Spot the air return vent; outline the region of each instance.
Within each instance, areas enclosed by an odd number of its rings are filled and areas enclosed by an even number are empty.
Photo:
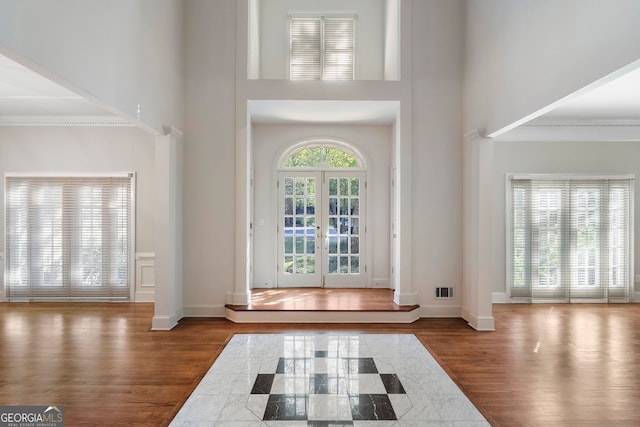
[[[454,288],[452,287],[436,287],[435,290],[435,295],[436,299],[450,299],[454,298]]]

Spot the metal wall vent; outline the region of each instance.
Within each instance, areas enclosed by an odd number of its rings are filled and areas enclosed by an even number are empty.
[[[454,298],[454,288],[452,287],[436,287],[435,290],[435,295],[436,299],[450,299]]]

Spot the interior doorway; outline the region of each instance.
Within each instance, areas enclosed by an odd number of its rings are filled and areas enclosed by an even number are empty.
[[[278,219],[277,234],[278,248],[277,277],[278,287],[300,287],[363,288],[367,286],[366,263],[366,173],[361,159],[347,148],[333,144],[315,142],[304,145],[288,152],[280,163],[281,169],[278,173]]]

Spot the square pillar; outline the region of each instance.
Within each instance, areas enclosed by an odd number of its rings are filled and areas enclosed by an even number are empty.
[[[152,330],[171,330],[183,316],[183,217],[182,210],[183,202],[182,198],[183,178],[182,133],[177,129],[166,127],[163,135],[157,136],[155,145],[156,193],[155,256],[155,299],[154,316],[152,322]]]
[[[478,132],[474,131],[466,135],[463,148],[464,163],[463,194],[463,204],[464,208],[463,221],[463,281],[464,287],[462,316],[475,330],[490,331],[495,330],[494,319],[492,315],[493,272],[492,245],[492,173],[493,143],[491,139],[482,137]]]

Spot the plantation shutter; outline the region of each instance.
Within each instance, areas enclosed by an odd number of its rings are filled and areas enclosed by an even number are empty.
[[[291,80],[321,80],[321,19],[303,19],[291,18],[290,55],[290,76]]]
[[[511,298],[516,299],[572,301],[588,300],[599,301],[627,301],[632,282],[631,273],[632,179],[575,179],[553,180],[512,179],[511,184],[511,219],[508,232],[510,241],[509,271]]]
[[[113,177],[7,177],[5,189],[6,253],[5,280],[8,296],[12,300],[21,300],[128,299],[130,294],[130,254],[132,194],[131,187],[132,177],[126,175]]]
[[[291,16],[290,21],[290,80],[353,80],[355,71],[355,17],[299,17]]]
[[[354,80],[355,23],[354,19],[334,18],[326,18],[324,21],[324,50],[323,79],[328,80]]]

